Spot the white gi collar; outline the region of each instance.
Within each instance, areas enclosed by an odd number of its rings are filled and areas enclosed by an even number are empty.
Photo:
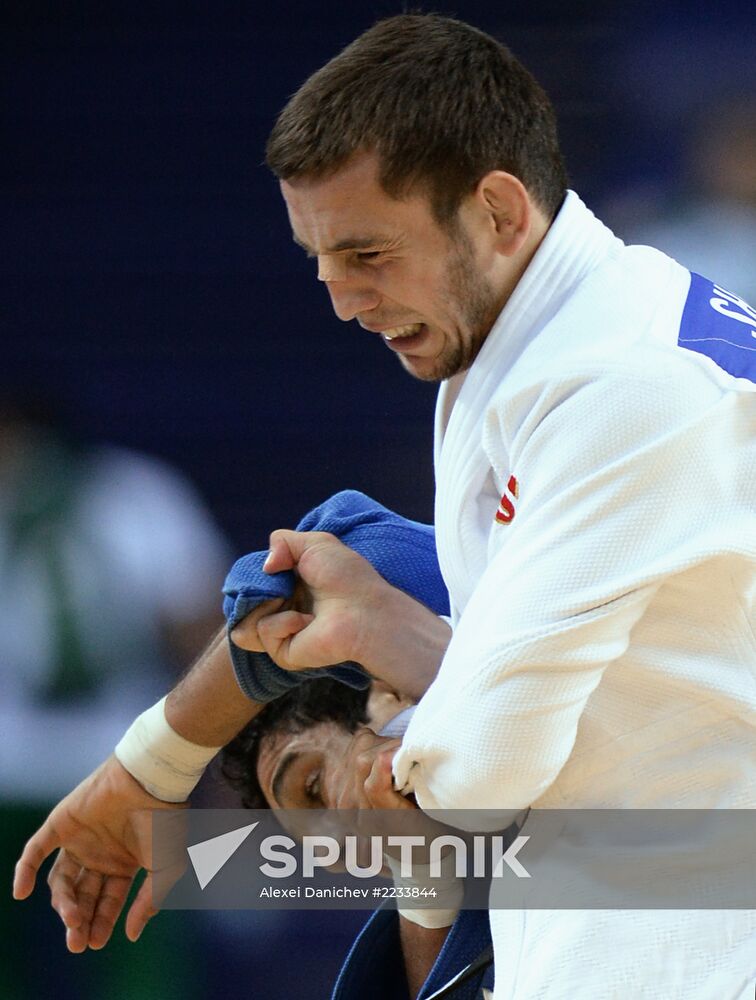
[[[492,329],[471,369],[441,384],[436,411],[435,460],[437,486],[435,511],[436,539],[442,573],[452,598],[452,617],[464,606],[476,581],[488,535],[488,527],[509,474],[506,456],[500,454],[499,482],[491,481],[492,467],[482,447],[482,425],[488,405],[522,355],[564,305],[579,284],[609,256],[620,251],[623,245],[586,207],[574,192],[568,192],[565,202]],[[459,535],[464,535],[464,544],[459,544]]]
[[[489,398],[502,378],[538,333],[556,313],[574,287],[610,254],[622,248],[623,244],[585,205],[576,193],[569,190],[561,208],[530,263],[493,326],[478,356],[469,371],[453,377],[441,385],[436,416],[436,444],[437,448],[449,420],[452,408],[461,391],[463,383],[473,383],[465,388],[465,396]]]

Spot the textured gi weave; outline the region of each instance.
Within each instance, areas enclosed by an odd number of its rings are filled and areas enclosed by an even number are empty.
[[[624,246],[571,193],[469,371],[442,385],[437,408],[435,525],[440,562],[450,595],[455,632],[437,677],[417,708],[393,765],[399,787],[413,787],[423,809],[462,808],[497,810],[503,826],[520,808],[756,808],[756,391],[742,375],[752,368],[756,314],[745,303],[650,248]],[[756,923],[753,914],[713,912],[642,913],[498,912],[491,913],[499,998],[610,997],[735,997],[734,981],[756,975]],[[733,348],[711,358],[705,340]],[[722,988],[708,985],[715,970]]]

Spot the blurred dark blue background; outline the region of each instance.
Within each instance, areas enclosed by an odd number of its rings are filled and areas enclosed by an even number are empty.
[[[176,462],[196,479],[238,549],[262,546],[269,527],[293,524],[303,511],[339,487],[360,487],[409,515],[430,520],[432,509],[430,450],[433,388],[410,381],[377,339],[332,317],[325,292],[291,238],[276,185],[262,164],[265,139],[275,115],[304,77],[379,16],[397,12],[398,3],[116,5],[4,4],[0,34],[2,58],[2,362],[0,378],[5,385],[40,386],[60,397],[76,427],[88,435],[142,448]],[[752,5],[675,3],[655,5],[599,2],[467,3],[437,5],[503,38],[544,83],[556,104],[573,185],[592,206],[639,178],[674,186],[686,119],[714,93],[754,80]]]
[[[434,388],[410,380],[377,338],[335,319],[311,264],[293,244],[276,184],[262,164],[265,140],[277,112],[304,78],[378,17],[400,12],[399,2],[283,4],[265,7],[251,3],[113,4],[4,4],[0,16],[1,93],[0,224],[2,228],[0,392],[40,393],[61,406],[72,428],[89,440],[113,442],[156,454],[179,466],[196,482],[238,552],[264,547],[270,528],[294,524],[305,511],[338,488],[359,488],[413,518],[432,520],[431,429]],[[754,27],[751,3],[640,3],[534,0],[530,3],[468,1],[431,7],[465,19],[504,40],[544,84],[555,102],[573,188],[595,209],[621,202],[627,192],[652,191],[658,204],[674,200],[686,182],[684,155],[691,125],[714,101],[752,92]],[[266,987],[248,969],[217,994],[246,995],[242,982],[265,996],[321,997],[359,918],[344,926],[334,914],[319,929],[338,940],[326,946],[311,923],[264,932],[235,921],[217,934],[265,972]],[[223,975],[219,944],[211,972],[219,985]]]

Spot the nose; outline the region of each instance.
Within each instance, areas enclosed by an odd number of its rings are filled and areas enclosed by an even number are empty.
[[[343,321],[349,321],[361,314],[369,312],[378,305],[379,299],[377,293],[368,289],[350,289],[343,287],[343,283],[329,283],[327,287],[329,292],[333,309],[338,318]]]
[[[338,318],[343,321],[349,321],[361,314],[369,312],[377,307],[380,301],[380,295],[376,288],[371,286],[363,276],[357,277],[346,275],[340,279],[326,279],[325,283],[329,293],[334,311]]]

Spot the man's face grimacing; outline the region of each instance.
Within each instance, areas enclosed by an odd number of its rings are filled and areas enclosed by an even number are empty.
[[[519,180],[498,170],[487,175],[460,207],[453,226],[443,227],[434,218],[428,196],[418,189],[401,200],[386,194],[379,181],[379,161],[374,153],[359,152],[334,174],[318,179],[304,177],[280,182],[295,240],[318,260],[318,277],[326,283],[336,315],[344,321],[356,319],[362,328],[380,334],[410,374],[424,380],[439,381],[470,367],[547,227]]]
[[[344,782],[344,762],[354,735],[345,725],[334,721],[321,721],[293,733],[285,728],[272,730],[261,738],[257,763],[258,780],[267,804],[274,809],[318,809],[335,808],[339,790]],[[373,681],[366,707],[367,726],[377,732],[399,713],[414,704],[380,681]]]

